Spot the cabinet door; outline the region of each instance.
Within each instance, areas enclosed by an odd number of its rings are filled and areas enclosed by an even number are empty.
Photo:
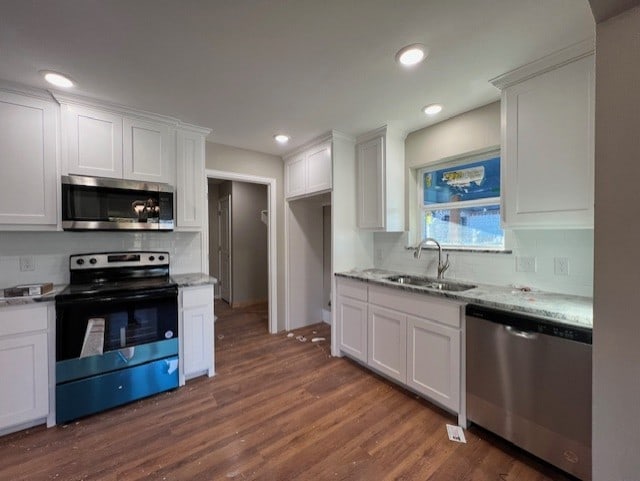
[[[505,224],[511,227],[593,227],[594,156],[594,60],[591,56],[530,79],[506,89],[503,95],[506,119],[505,124],[503,162],[505,185],[503,199]]]
[[[63,133],[66,137],[67,143],[67,168],[69,173],[74,174],[118,178],[123,178],[123,120],[121,116],[101,111],[78,106],[66,106],[63,118]]]
[[[184,358],[183,356],[185,378],[211,369],[212,363],[214,335],[213,334],[213,309],[211,305],[183,310],[183,314]]]
[[[460,374],[461,362],[460,331],[420,318],[409,316],[407,320],[408,337],[407,348],[407,385],[442,405],[456,412],[460,411]]]
[[[323,144],[308,151],[306,155],[307,171],[307,185],[306,191],[308,194],[332,189],[332,169],[331,144]]]
[[[307,175],[305,157],[301,155],[288,162],[285,165],[285,197],[288,198],[304,194],[306,191],[306,181]]]
[[[0,365],[4,367],[0,372],[0,383],[3,387],[0,397],[0,429],[6,428],[46,417],[48,413],[48,377],[47,336],[46,332],[32,334],[0,339]]]
[[[55,225],[57,221],[57,166],[56,117],[57,107],[52,102],[0,91],[0,156],[2,164],[0,179],[0,224],[26,224]]]
[[[381,230],[385,228],[385,189],[384,166],[384,137],[378,137],[357,146],[357,177],[358,181],[357,200],[357,224],[359,228]]]
[[[177,202],[176,225],[180,228],[201,228],[205,212],[205,204],[204,187],[206,180],[204,165],[204,137],[200,134],[192,132],[178,130],[176,139],[177,147],[176,204]]]
[[[340,349],[345,353],[363,362],[367,362],[367,303],[361,301],[341,296],[339,295],[337,305],[337,316],[339,327],[339,336]]]
[[[406,368],[407,362],[406,349],[406,328],[407,324],[405,315],[396,311],[369,305],[368,311],[368,365],[402,383],[406,383]]]
[[[173,183],[175,167],[173,157],[171,153],[174,149],[171,141],[170,130],[167,125],[145,121],[125,118],[123,122],[123,177],[127,179],[155,182]]]

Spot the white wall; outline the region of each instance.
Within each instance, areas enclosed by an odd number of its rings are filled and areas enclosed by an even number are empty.
[[[450,278],[497,285],[518,284],[562,293],[589,296],[593,294],[593,230],[519,230],[506,232],[506,248],[512,250],[512,254],[466,253],[454,252],[450,253],[451,266],[445,275]],[[420,240],[417,216],[418,202],[416,170],[428,164],[475,152],[496,148],[500,145],[500,102],[495,102],[409,134],[405,144],[405,155],[408,209],[410,216],[406,224],[411,226],[411,232],[402,234],[374,233],[374,261],[376,267],[418,274],[436,275],[437,255],[427,250],[420,260],[415,260],[411,251],[406,249],[407,245],[414,246]],[[536,257],[536,273],[516,272],[516,260],[518,256]],[[554,272],[554,257],[567,257],[569,261],[569,276],[557,276]]]
[[[640,8],[635,8],[597,25],[596,64],[595,279],[594,312],[593,463],[593,481],[637,481],[640,477],[640,316],[640,231],[636,211],[640,203],[640,190],[637,183],[640,178],[640,28]]]
[[[171,260],[171,274],[201,272],[201,244],[200,233],[192,232],[148,233],[128,232],[0,232],[0,288],[22,283],[41,282],[67,283],[69,279],[69,255],[83,253],[125,250],[148,250],[169,251]],[[19,256],[33,256],[35,261],[35,270],[31,272],[19,272]]]

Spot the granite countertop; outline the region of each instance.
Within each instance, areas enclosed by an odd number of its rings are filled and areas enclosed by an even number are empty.
[[[7,298],[0,297],[0,308],[10,306],[22,305],[35,303],[42,302],[49,302],[55,300],[55,296],[68,286],[65,284],[54,285],[53,290],[43,295],[39,296],[30,296]]]
[[[434,296],[443,297],[471,304],[475,304],[532,315],[569,325],[591,328],[593,321],[593,304],[591,298],[578,296],[561,294],[536,290],[526,291],[514,287],[486,285],[473,282],[477,287],[462,292],[440,291],[423,287],[394,283],[385,278],[392,275],[416,275],[379,269],[370,269],[360,270],[356,269],[347,272],[336,273],[337,276],[355,279],[375,284],[413,292],[418,292]],[[444,279],[449,282],[468,282],[463,280]]]
[[[171,276],[172,280],[178,284],[178,287],[192,287],[206,285],[214,285],[218,282],[216,278],[203,273],[189,273],[185,274],[179,274]]]

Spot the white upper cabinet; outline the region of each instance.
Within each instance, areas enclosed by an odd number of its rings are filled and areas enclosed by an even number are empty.
[[[380,231],[399,232],[404,231],[404,134],[393,130],[386,126],[382,128],[359,137],[356,146],[357,174],[357,224],[360,229]]]
[[[285,157],[285,197],[288,199],[310,195],[328,191],[332,189],[332,164],[331,141],[323,141],[291,156]]]
[[[503,222],[507,228],[592,228],[594,199],[594,105],[595,93],[593,44],[587,42],[562,51],[494,80],[494,84],[502,89],[502,128]],[[535,69],[543,73],[531,73]]]
[[[152,122],[124,118],[123,123],[123,177],[129,179],[173,184],[175,174],[174,149],[172,132],[168,125]]]
[[[72,174],[174,184],[175,180],[175,125],[177,121],[159,116],[146,118],[143,113],[138,114],[133,111],[120,112],[75,103],[66,97],[61,100],[63,104],[63,156],[67,173]]]
[[[57,163],[58,159],[57,126],[58,107],[54,102],[36,97],[9,92],[0,91],[0,155],[2,166],[2,173],[0,177],[0,224],[21,227],[28,225],[39,226],[48,225],[54,227],[57,223]]]
[[[205,133],[182,129],[178,129],[176,139],[177,155],[176,196],[176,205],[177,209],[176,222],[177,229],[193,230],[201,228],[207,211],[204,186],[206,182],[205,165]]]
[[[75,105],[64,105],[63,110],[63,135],[66,139],[66,148],[67,170],[71,174],[117,178],[122,178],[123,174],[123,117],[112,113]]]

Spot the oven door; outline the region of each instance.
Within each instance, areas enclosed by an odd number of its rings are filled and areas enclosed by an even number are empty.
[[[177,345],[178,325],[177,287],[164,288],[130,292],[125,294],[95,295],[87,297],[60,299],[56,300],[56,361],[96,357],[111,353],[116,357],[133,357],[136,350],[141,351],[140,346],[161,342]]]

